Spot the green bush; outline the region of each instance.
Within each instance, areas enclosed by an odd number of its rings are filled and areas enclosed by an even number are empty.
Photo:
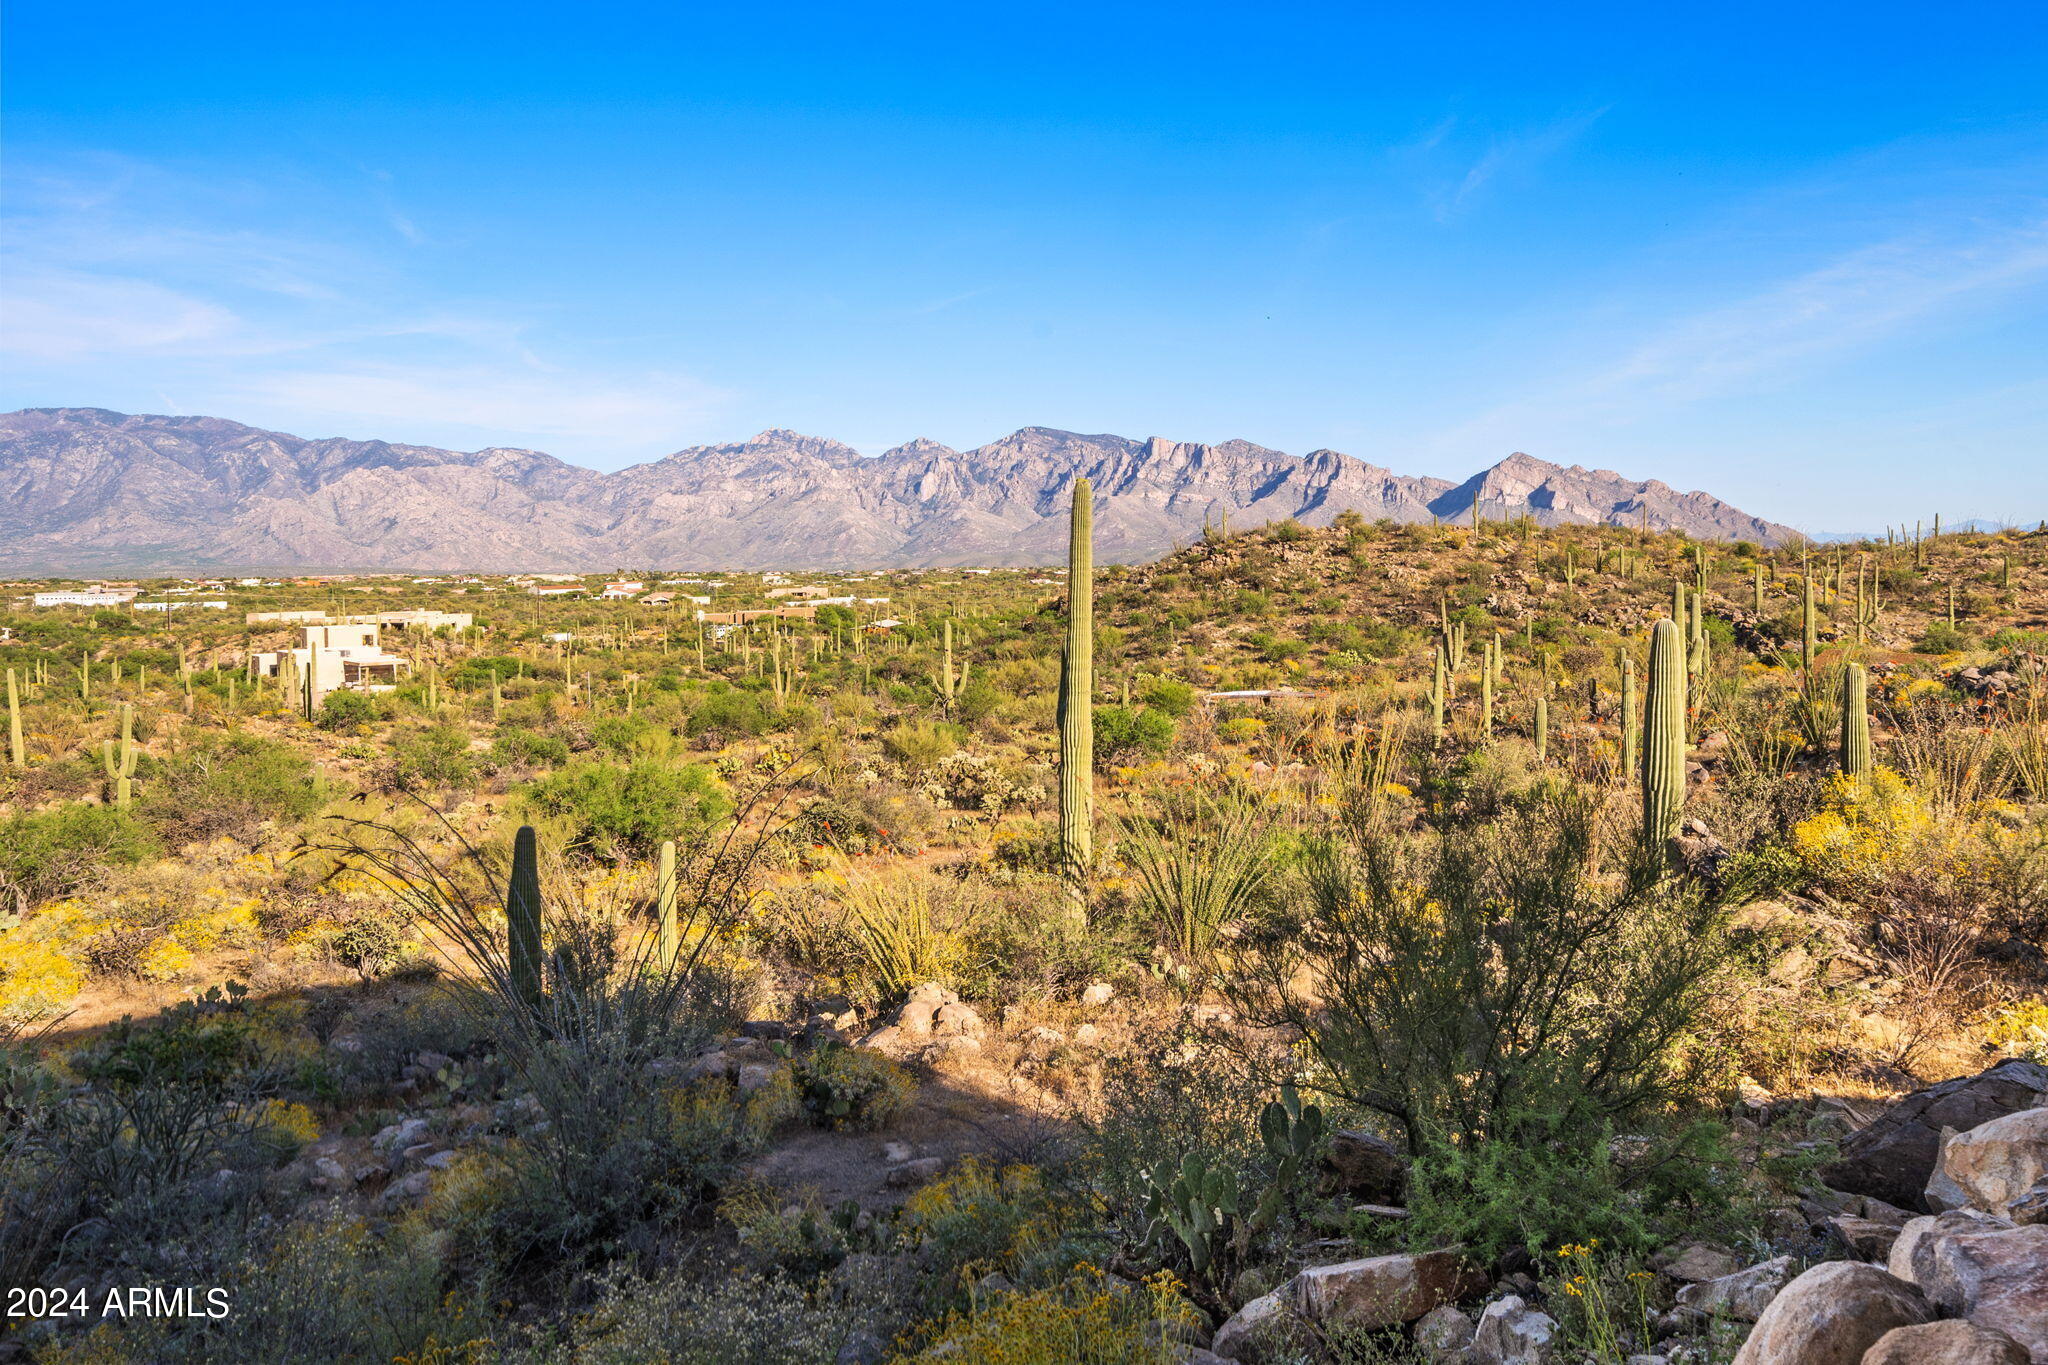
[[[173,758],[154,762],[145,779],[138,779],[141,813],[172,845],[225,836],[247,838],[266,820],[286,825],[314,814],[326,798],[307,757],[292,745],[243,732],[201,739]]]
[[[792,1073],[801,1107],[812,1122],[827,1128],[879,1128],[893,1118],[907,1103],[915,1087],[903,1070],[882,1054],[868,1049],[843,1046],[825,1040],[792,1061]]]
[[[719,736],[760,736],[771,728],[773,719],[760,697],[752,693],[718,685],[703,697],[691,711],[686,727],[687,733],[693,737],[709,734]]]
[[[639,715],[617,715],[600,718],[591,727],[592,739],[598,747],[620,754],[629,752],[641,738],[653,729],[651,723]]]
[[[98,805],[66,805],[53,811],[16,814],[0,822],[0,895],[34,903],[65,895],[86,884],[96,873],[106,867],[138,863],[157,856],[162,850],[153,831],[128,811]]]
[[[1173,719],[1162,711],[1118,706],[1097,707],[1093,713],[1094,748],[1098,766],[1133,755],[1157,755],[1165,752],[1172,743],[1176,729]]]
[[[326,695],[315,723],[323,730],[339,733],[358,733],[371,723],[384,717],[385,710],[371,694],[351,690],[340,690]]]
[[[562,819],[569,825],[568,837],[573,847],[604,856],[616,854],[650,858],[663,840],[687,840],[727,813],[731,806],[711,771],[701,766],[645,759],[626,764],[585,759],[533,784],[526,792],[527,801],[540,813]]]
[[[458,787],[471,783],[476,778],[477,766],[469,750],[469,738],[466,729],[453,726],[433,726],[418,731],[402,740],[395,748],[392,764],[392,779],[402,786]]]
[[[1140,698],[1146,707],[1175,719],[1183,718],[1192,710],[1197,696],[1195,688],[1186,682],[1170,678],[1158,678],[1147,686]]]
[[[917,771],[927,768],[957,751],[959,730],[955,726],[928,720],[905,720],[890,728],[881,738],[884,751],[907,767]]]
[[[559,738],[528,729],[513,727],[500,730],[493,744],[492,755],[494,762],[503,765],[542,767],[558,767],[568,761],[570,753],[567,743]]]

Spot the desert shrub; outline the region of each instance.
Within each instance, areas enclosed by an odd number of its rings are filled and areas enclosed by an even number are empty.
[[[47,812],[17,813],[0,822],[0,894],[12,898],[20,909],[80,889],[104,868],[140,862],[157,855],[161,849],[152,831],[127,811],[103,806],[74,805]]]
[[[1951,625],[1943,619],[1929,623],[1916,646],[1919,652],[1938,655],[1958,652],[1969,648],[1972,643],[1971,637],[1959,627]]]
[[[206,1257],[205,1270],[187,1281],[223,1290],[230,1311],[218,1318],[205,1317],[206,1301],[192,1317],[142,1317],[104,1323],[86,1335],[47,1349],[38,1358],[63,1365],[199,1365],[226,1360],[275,1362],[279,1365],[321,1365],[325,1362],[458,1361],[478,1358],[488,1344],[481,1317],[463,1295],[443,1292],[441,1262],[425,1229],[406,1223],[378,1232],[339,1210],[317,1209],[308,1216],[245,1237],[227,1236]]]
[[[1193,686],[1180,680],[1160,677],[1148,684],[1141,694],[1140,699],[1146,707],[1174,719],[1185,717],[1193,708],[1197,694]]]
[[[628,753],[639,740],[654,728],[645,717],[637,715],[604,716],[591,725],[591,738],[597,746],[617,754]]]
[[[519,727],[509,727],[500,730],[493,743],[492,754],[494,762],[503,765],[527,767],[558,767],[568,762],[570,754],[569,745],[558,737]]]
[[[244,732],[202,739],[172,759],[160,762],[140,789],[139,811],[172,845],[225,836],[247,838],[264,822],[291,823],[312,815],[326,799],[307,757],[290,745]]]
[[[1120,757],[1127,759],[1134,755],[1156,755],[1165,752],[1172,743],[1176,728],[1173,719],[1162,711],[1107,705],[1093,710],[1094,749],[1098,767]]]
[[[1186,1359],[1187,1346],[1177,1338],[1194,1330],[1201,1317],[1179,1294],[1171,1277],[1157,1277],[1138,1292],[1098,1271],[1085,1271],[1054,1287],[1000,1294],[974,1312],[957,1312],[934,1331],[936,1339],[928,1349],[908,1358],[906,1365],[947,1362],[953,1365],[1155,1365]]]
[[[691,710],[686,726],[687,733],[692,737],[705,736],[719,737],[758,736],[772,728],[773,718],[758,694],[715,685],[713,690],[704,695]]]
[[[387,711],[372,694],[351,690],[339,690],[326,695],[315,721],[320,729],[331,732],[349,734],[359,733],[373,722],[387,717]]]
[[[414,732],[398,742],[393,751],[392,774],[394,782],[403,787],[423,786],[458,787],[472,782],[476,775],[476,763],[470,752],[468,731],[457,726],[430,726]]]
[[[643,759],[627,763],[585,760],[573,764],[529,786],[524,796],[535,810],[565,822],[572,847],[601,856],[650,857],[663,840],[683,840],[703,831],[732,808],[712,772],[702,766]]]
[[[877,1051],[844,1046],[825,1039],[792,1060],[791,1071],[799,1102],[807,1118],[822,1128],[882,1128],[907,1105],[915,1085],[897,1064]]]
[[[532,1354],[509,1357],[526,1365],[630,1365],[657,1360],[670,1365],[728,1365],[739,1360],[755,1365],[833,1365],[847,1346],[879,1341],[877,1305],[855,1285],[836,1280],[821,1287],[782,1275],[759,1275],[734,1266],[695,1267],[646,1281],[613,1273],[605,1277],[596,1310],[577,1319],[561,1344],[535,1348]]]
[[[904,720],[891,728],[882,735],[883,750],[892,758],[914,771],[923,771],[956,752],[959,740],[958,728],[948,724],[926,720]]]
[[[1296,1026],[1332,1094],[1395,1125],[1417,1153],[1445,1143],[1473,1154],[1485,1143],[1575,1143],[1585,1152],[1604,1129],[1686,1090],[1688,1059],[1680,1047],[1732,965],[1721,902],[1664,877],[1646,861],[1610,871],[1597,867],[1596,804],[1569,791],[1481,825],[1400,839],[1371,832],[1318,850],[1306,873],[1304,903],[1227,985],[1246,1017]],[[1311,1005],[1289,981],[1302,966],[1318,981],[1319,1001]]]
[[[872,997],[879,1002],[900,999],[913,987],[929,981],[955,985],[965,954],[965,940],[959,932],[936,922],[927,888],[920,880],[900,878],[888,881],[872,880],[849,884],[845,900],[848,923]]]

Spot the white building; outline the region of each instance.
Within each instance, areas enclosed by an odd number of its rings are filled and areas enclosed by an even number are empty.
[[[403,656],[385,652],[379,643],[379,626],[373,623],[304,625],[301,646],[290,650],[258,653],[255,660],[259,676],[277,677],[287,656],[291,658],[302,676],[310,679],[310,705],[317,708],[328,694],[338,690],[391,691],[411,663]]]
[[[96,607],[121,606],[132,600],[137,594],[131,590],[115,590],[94,589],[90,590],[68,590],[37,593],[33,595],[33,605],[37,607],[61,607],[65,606]]]
[[[224,600],[207,599],[201,600],[170,602],[144,602],[138,601],[131,603],[132,609],[138,611],[168,611],[192,608],[226,610],[229,604]]]

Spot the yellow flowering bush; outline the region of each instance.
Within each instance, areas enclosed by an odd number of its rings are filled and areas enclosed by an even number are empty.
[[[295,1150],[313,1142],[320,1136],[319,1123],[310,1108],[303,1104],[273,1099],[266,1102],[260,1125],[265,1139],[278,1147]]]
[[[1157,1275],[1136,1289],[1086,1266],[1066,1281],[1049,1289],[1002,1294],[968,1314],[956,1313],[941,1326],[935,1341],[909,1361],[959,1365],[1165,1365],[1186,1357],[1183,1333],[1192,1335],[1197,1315],[1169,1274]],[[1149,1330],[1156,1319],[1165,1330]]]
[[[23,1024],[61,1012],[82,990],[88,977],[84,969],[55,944],[32,933],[27,926],[0,931],[0,1025]]]
[[[1923,864],[1938,833],[1938,823],[1929,802],[1896,773],[1880,767],[1863,779],[1838,774],[1834,777],[1823,810],[1793,828],[1793,847],[1816,879],[1833,890],[1852,891],[1874,884],[1907,865]]]

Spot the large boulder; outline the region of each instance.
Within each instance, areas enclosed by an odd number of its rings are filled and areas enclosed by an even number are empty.
[[[1936,1168],[1926,1188],[1926,1201],[1935,1208],[1977,1207],[2004,1216],[2011,1216],[2013,1202],[2026,1196],[2048,1171],[2048,1108],[2031,1108],[1997,1118],[1967,1131],[1944,1136]]]
[[[1873,1266],[1849,1262],[1832,1262],[1813,1267],[1790,1282],[1770,1304],[1735,1357],[1735,1365],[1860,1365],[1865,1353],[1892,1329],[1928,1322],[1932,1314],[1918,1289]]]
[[[1917,1259],[1918,1284],[1928,1299],[1941,1309],[2011,1336],[2029,1351],[2034,1361],[2048,1365],[2048,1226],[2032,1226],[1962,1231],[1928,1242],[1923,1255]]]
[[[1963,1320],[1944,1321],[1897,1328],[1887,1333],[1863,1355],[1861,1365],[2029,1365],[2029,1353],[2007,1334]]]
[[[1977,1210],[1962,1209],[1917,1218],[1909,1222],[1895,1241],[1888,1255],[1887,1268],[1891,1274],[1928,1292],[1937,1272],[1936,1256],[1941,1244],[1950,1237],[1962,1234],[2003,1230],[2012,1226],[2007,1221]]]
[[[1274,1292],[1250,1300],[1218,1328],[1207,1349],[1222,1359],[1246,1365],[1261,1365],[1290,1333],[1290,1328],[1294,1321],[1280,1293]]]
[[[1835,1189],[1872,1196],[1903,1208],[1925,1210],[1924,1192],[1938,1160],[1943,1128],[1966,1132],[1991,1121],[2035,1106],[2048,1092],[2048,1067],[2013,1059],[1974,1076],[1951,1079],[1907,1095],[1843,1144],[1840,1159],[1820,1169],[1820,1179]]]
[[[1333,1323],[1364,1331],[1413,1321],[1437,1307],[1482,1291],[1487,1287],[1487,1277],[1458,1252],[1445,1250],[1420,1254],[1393,1254],[1304,1269],[1277,1292],[1296,1315],[1316,1324]]]

